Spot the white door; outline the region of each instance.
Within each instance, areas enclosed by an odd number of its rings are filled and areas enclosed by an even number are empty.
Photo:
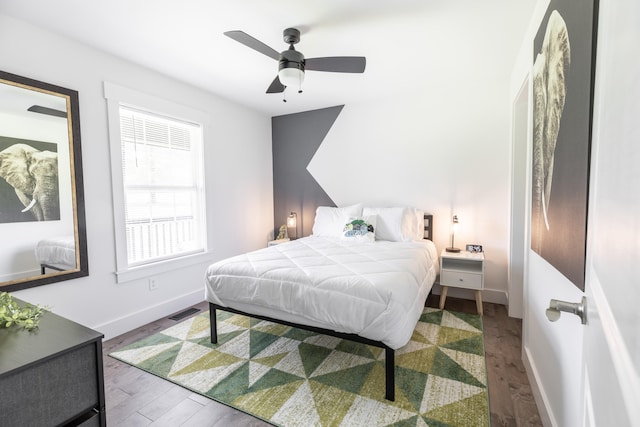
[[[640,0],[600,0],[597,58],[589,215],[586,283],[588,323],[584,329],[583,355],[585,411],[582,417],[584,426],[640,426],[640,46]]]

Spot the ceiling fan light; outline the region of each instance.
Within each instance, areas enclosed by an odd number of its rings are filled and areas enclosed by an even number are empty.
[[[283,68],[279,70],[278,75],[280,81],[284,86],[299,87],[303,84],[305,74],[304,71],[294,67],[289,68]]]

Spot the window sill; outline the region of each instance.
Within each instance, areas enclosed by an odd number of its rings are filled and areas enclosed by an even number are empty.
[[[197,254],[189,255],[182,257],[150,264],[129,268],[130,269],[115,272],[117,283],[123,283],[146,278],[156,275],[166,273],[178,269],[198,264],[213,262],[213,257],[211,252],[203,252]]]

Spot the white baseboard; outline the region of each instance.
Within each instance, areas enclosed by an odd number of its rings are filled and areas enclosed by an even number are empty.
[[[20,272],[16,272],[4,275],[0,275],[0,282],[15,281],[22,279],[29,278],[37,278],[37,276],[41,275],[41,269],[36,269],[34,270],[27,270]]]
[[[203,301],[203,294],[202,289],[192,292],[144,309],[99,325],[90,327],[106,335],[103,340],[107,340],[172,314]]]
[[[541,388],[538,380],[539,376],[534,363],[532,363],[529,350],[523,343],[522,359],[537,407],[543,426],[548,427],[553,427],[558,425],[557,423],[548,409],[550,407],[547,396]]]
[[[508,306],[508,300],[506,291],[486,288],[482,290],[482,298],[483,302],[488,302]],[[452,297],[471,300],[475,300],[475,291],[461,288],[448,287],[447,297]],[[432,291],[436,295],[441,295],[441,285],[435,284]]]

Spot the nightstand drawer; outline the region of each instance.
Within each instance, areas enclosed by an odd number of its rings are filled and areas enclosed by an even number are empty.
[[[469,273],[457,271],[443,270],[441,273],[440,283],[442,286],[461,287],[471,289],[482,289],[482,274]]]

